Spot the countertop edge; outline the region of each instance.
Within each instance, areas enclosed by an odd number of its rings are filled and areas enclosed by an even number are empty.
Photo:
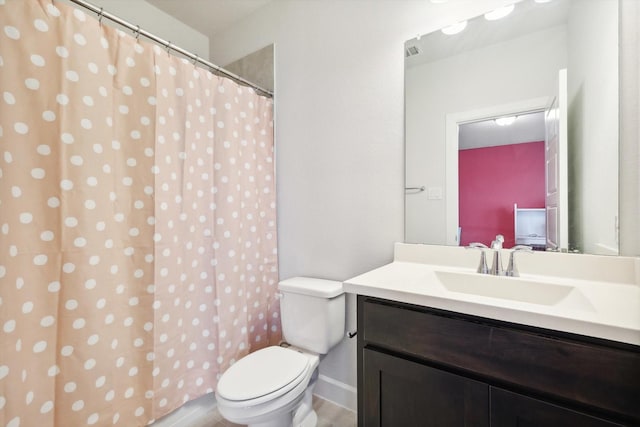
[[[350,279],[343,282],[344,292],[379,298],[416,305],[444,310],[491,319],[570,333],[640,346],[640,330],[636,330],[627,328],[568,318],[564,318],[503,307],[445,298],[426,294],[420,294],[358,283]]]

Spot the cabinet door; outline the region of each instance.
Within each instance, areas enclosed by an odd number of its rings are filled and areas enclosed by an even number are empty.
[[[493,387],[490,389],[491,415],[491,427],[564,427],[569,426],[592,427],[609,427],[622,425],[607,421],[579,412],[549,403]]]
[[[363,353],[363,388],[364,394],[361,427],[401,427],[405,426],[436,427],[450,427],[461,426],[478,427],[487,426],[489,420],[488,397],[488,385],[411,361],[364,348]]]

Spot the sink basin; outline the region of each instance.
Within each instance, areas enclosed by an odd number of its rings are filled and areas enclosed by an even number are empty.
[[[578,289],[573,286],[534,281],[518,278],[496,276],[442,271],[435,271],[436,275],[440,282],[448,291],[453,292],[522,302],[541,305],[552,306],[567,300],[581,300],[573,302],[582,307],[575,308],[590,308],[590,304]]]

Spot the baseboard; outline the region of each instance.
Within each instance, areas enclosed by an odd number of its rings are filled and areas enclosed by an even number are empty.
[[[207,418],[207,414],[216,406],[215,395],[214,393],[209,393],[207,394],[187,403],[165,416],[151,424],[147,427],[180,427],[199,426],[203,425],[202,420]]]
[[[357,411],[357,389],[354,387],[321,374],[318,377],[317,383],[314,389],[314,394],[324,399],[332,402],[340,406],[355,412]]]

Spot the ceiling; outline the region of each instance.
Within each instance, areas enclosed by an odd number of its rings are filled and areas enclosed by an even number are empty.
[[[420,53],[406,58],[405,65],[410,67],[438,60],[482,47],[513,39],[530,33],[565,24],[567,20],[570,3],[570,0],[558,0],[547,3],[536,3],[530,0],[517,2],[513,12],[505,18],[495,21],[487,21],[481,16],[469,21],[466,28],[461,33],[454,35],[445,35],[440,31],[436,31],[418,38],[411,39],[405,43],[405,48],[416,47]]]
[[[459,150],[523,143],[545,141],[545,128],[544,111],[520,115],[518,115],[516,120],[513,124],[506,126],[498,126],[493,119],[463,124],[459,125]]]
[[[245,17],[253,13],[258,9],[273,1],[271,0],[145,0],[149,3],[169,14],[203,34],[210,37],[228,28]]]

